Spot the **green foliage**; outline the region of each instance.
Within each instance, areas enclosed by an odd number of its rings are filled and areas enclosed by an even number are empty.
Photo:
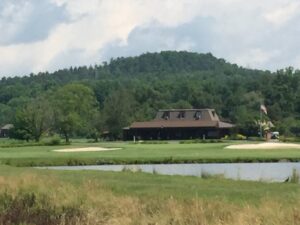
[[[108,96],[104,103],[104,108],[103,110],[105,127],[110,133],[111,138],[116,139],[121,138],[122,132],[122,128],[126,126],[131,122],[133,121],[135,109],[135,101],[132,95],[126,91],[124,90],[119,90],[114,92],[109,96]]]
[[[203,143],[222,143],[223,141],[219,139],[193,139],[191,140],[183,140],[178,143],[183,144],[188,144]]]
[[[139,141],[133,143],[135,144],[167,144],[170,142],[166,141],[152,140],[154,141]]]
[[[248,139],[246,140],[251,141],[265,141],[265,138],[263,137],[256,137],[258,136],[252,137],[251,136],[246,138]]]
[[[22,108],[18,109],[15,116],[14,121],[14,127],[11,133],[12,137],[25,140],[29,140],[32,139],[38,142],[43,134],[50,129],[51,120],[52,116],[52,109],[47,99],[41,97],[36,99],[33,99]]]
[[[45,145],[54,146],[59,145],[61,144],[61,140],[60,136],[56,135],[52,137],[48,140],[46,142],[45,140]]]
[[[54,94],[52,98],[52,105],[54,113],[55,126],[58,131],[64,135],[66,142],[69,142],[70,135],[74,132],[79,131],[85,128],[86,124],[90,124],[89,122],[93,116],[93,112],[97,110],[96,109],[97,103],[93,91],[88,87],[84,85],[80,84],[69,84],[58,89]]]
[[[25,77],[3,78],[0,82],[0,125],[8,123],[15,120],[16,112],[21,110],[32,100],[44,95],[52,97],[52,106],[55,113],[55,129],[65,135],[67,140],[70,136],[91,137],[96,140],[104,131],[108,131],[111,139],[121,138],[121,128],[127,126],[134,120],[140,121],[152,119],[158,109],[167,108],[215,108],[220,117],[237,124],[236,132],[248,136],[258,136],[258,126],[254,123],[260,118],[259,107],[262,102],[267,106],[268,114],[264,119],[271,120],[280,134],[300,136],[300,71],[289,68],[275,72],[247,69],[228,63],[209,54],[167,51],[159,53],[149,53],[136,57],[121,58],[113,59],[108,63],[91,67],[83,67],[60,70],[50,74],[46,72]],[[28,138],[22,130],[18,135]],[[99,112],[98,116],[90,116]]]
[[[280,141],[285,142],[300,142],[300,137],[290,137],[280,136],[279,140],[280,138]]]
[[[291,116],[292,117],[286,117],[279,121],[277,126],[280,133],[281,134],[285,134],[287,136],[296,136],[300,137],[300,120]]]
[[[246,140],[247,138],[247,137],[241,134],[233,134],[229,136],[226,136],[225,135],[224,140]]]
[[[0,126],[6,124],[11,123],[12,121],[13,116],[12,115],[12,110],[10,106],[8,105],[7,105],[0,103]]]

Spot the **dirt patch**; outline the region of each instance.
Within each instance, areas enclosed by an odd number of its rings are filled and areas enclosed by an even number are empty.
[[[251,144],[247,144],[231,145],[224,148],[231,149],[276,149],[287,148],[300,149],[300,144],[284,143],[276,143],[271,142],[267,143]]]
[[[87,147],[83,148],[74,148],[60,149],[54,150],[52,151],[59,152],[91,152],[104,151],[121,150],[121,148],[111,148],[95,147]]]

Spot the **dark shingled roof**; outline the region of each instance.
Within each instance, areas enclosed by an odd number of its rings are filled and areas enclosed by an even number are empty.
[[[191,120],[189,121],[185,120],[179,121],[165,120],[161,120],[159,121],[155,121],[139,122],[135,122],[129,127],[133,129],[138,128],[175,128],[194,127],[206,127],[225,128],[231,128],[235,125],[228,123],[216,121],[211,121]]]
[[[205,128],[214,128],[227,129],[235,126],[232,124],[220,121],[220,120],[214,109],[170,109],[168,110],[159,110],[154,120],[141,122],[135,122],[129,127],[130,129],[149,128],[196,128],[202,127]]]

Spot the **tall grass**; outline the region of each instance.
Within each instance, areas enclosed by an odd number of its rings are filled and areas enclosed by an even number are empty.
[[[243,204],[231,203],[223,199],[207,199],[195,198],[187,200],[178,199],[174,195],[166,199],[151,197],[153,198],[142,198],[131,196],[116,194],[96,180],[87,179],[77,185],[61,180],[53,174],[41,175],[37,176],[28,172],[21,176],[14,176],[0,177],[0,225],[23,224],[41,224],[46,225],[65,224],[70,224],[93,225],[98,224],[121,225],[171,225],[246,225],[261,224],[272,225],[276,224],[281,225],[300,224],[300,205],[296,203],[287,207],[281,202],[266,198],[258,205],[247,203]],[[295,195],[295,200],[300,200],[300,196]]]

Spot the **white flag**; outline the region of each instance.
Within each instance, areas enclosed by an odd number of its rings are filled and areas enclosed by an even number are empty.
[[[265,105],[261,104],[260,106],[260,110],[267,115],[267,107],[266,109]]]

